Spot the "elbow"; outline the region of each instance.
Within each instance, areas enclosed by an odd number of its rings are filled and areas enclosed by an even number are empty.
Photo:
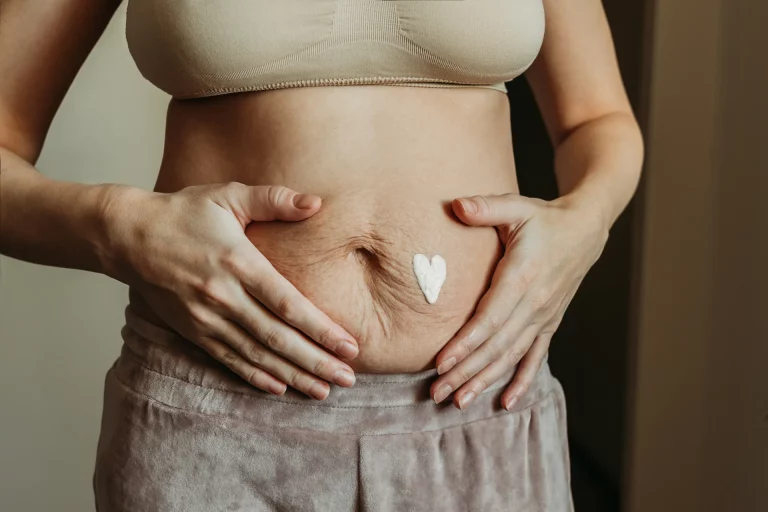
[[[633,139],[642,148],[644,144],[641,130],[638,122],[634,114],[630,108],[619,108],[612,110],[605,110],[583,117],[577,121],[560,127],[553,135],[553,143],[555,147],[559,146],[577,132],[583,131],[585,128],[592,129],[592,127],[609,126],[613,129],[617,130]]]
[[[0,123],[0,152],[6,151],[14,154],[34,166],[37,162],[42,151],[43,143],[43,138],[33,136],[26,134],[21,130],[11,128],[6,124]]]

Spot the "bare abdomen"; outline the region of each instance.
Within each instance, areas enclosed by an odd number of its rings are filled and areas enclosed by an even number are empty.
[[[171,103],[165,154],[156,190],[169,191],[200,183],[236,181],[252,185],[280,184],[324,198],[320,212],[306,221],[251,223],[245,234],[283,276],[358,340],[361,352],[350,364],[357,371],[382,373],[419,371],[432,365],[439,350],[471,316],[503,251],[494,228],[475,228],[462,225],[451,212],[450,201],[456,197],[517,191],[511,147],[507,98],[496,91],[368,87],[311,88],[250,94],[202,101]],[[447,277],[435,305],[427,302],[413,273],[412,258],[416,254],[441,255],[447,262]]]
[[[360,345],[360,354],[351,364],[355,370],[381,372],[416,371],[426,368],[439,350],[466,321],[487,285],[500,253],[499,240],[493,228],[469,228],[460,225],[445,212],[439,199],[415,197],[405,190],[397,199],[388,196],[385,208],[377,205],[382,193],[375,190],[357,190],[325,198],[323,209],[313,217],[300,223],[254,223],[247,228],[246,234],[277,270],[287,278],[316,305],[355,336]],[[419,253],[430,258],[438,253],[447,261],[447,276],[436,303],[428,304],[417,282],[412,266],[413,255]]]

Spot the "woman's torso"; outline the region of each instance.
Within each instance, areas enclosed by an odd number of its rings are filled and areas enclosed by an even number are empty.
[[[350,364],[355,371],[378,373],[421,371],[433,365],[436,354],[470,317],[487,286],[502,250],[495,228],[465,226],[454,217],[449,202],[459,196],[517,192],[507,96],[489,89],[435,89],[362,85],[358,86],[296,88],[171,102],[168,112],[164,155],[155,190],[169,193],[194,184],[236,181],[252,185],[278,184],[323,197],[321,212],[301,223],[263,222],[248,225],[246,235],[283,275],[324,312],[355,336],[361,350]],[[419,287],[411,264],[415,253],[443,256],[447,264],[447,277],[435,305],[428,303]]]

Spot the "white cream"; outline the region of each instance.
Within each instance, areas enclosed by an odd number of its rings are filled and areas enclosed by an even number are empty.
[[[438,255],[433,256],[431,263],[425,255],[421,254],[416,254],[413,258],[413,268],[419,285],[426,298],[428,303],[433,304],[436,302],[442,286],[445,281],[447,272],[445,259]]]

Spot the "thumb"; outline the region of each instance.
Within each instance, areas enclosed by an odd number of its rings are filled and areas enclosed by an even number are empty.
[[[292,221],[300,221],[312,216],[319,210],[322,201],[319,196],[299,193],[287,187],[281,186],[240,186],[231,189],[228,199],[234,211],[247,223],[251,221],[271,221],[275,220]]]
[[[477,195],[469,197],[457,198],[452,203],[453,211],[461,221],[470,226],[496,226],[509,224],[516,225],[524,222],[533,214],[533,205],[527,197],[514,193],[497,195]]]

